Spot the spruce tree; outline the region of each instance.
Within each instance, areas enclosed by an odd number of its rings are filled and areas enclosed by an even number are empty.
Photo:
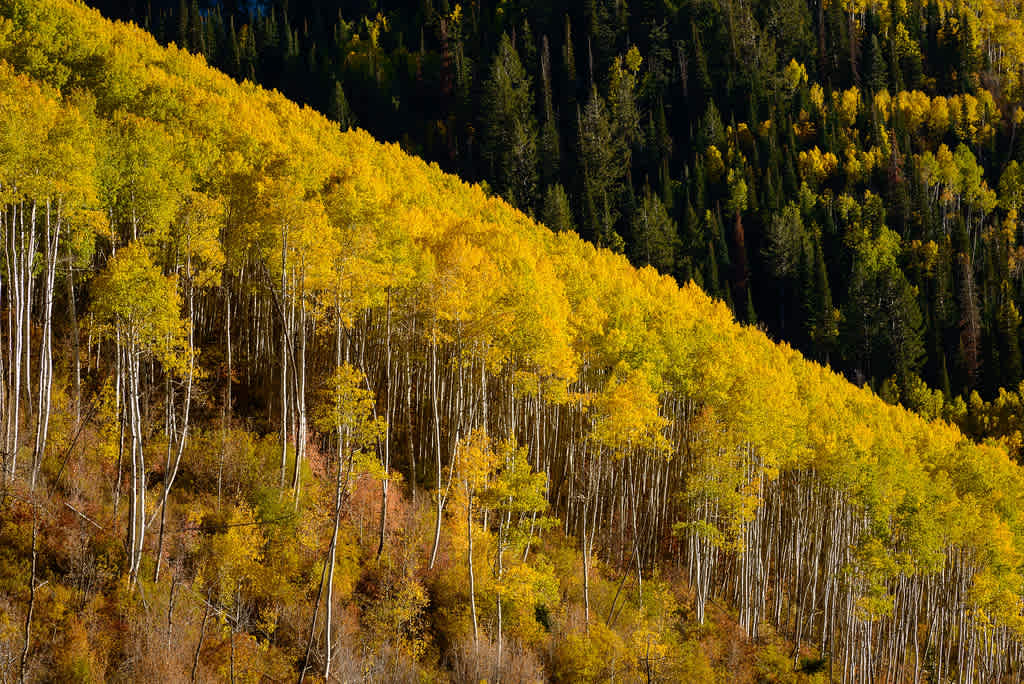
[[[342,130],[348,130],[355,127],[357,120],[348,103],[342,84],[335,80],[330,109],[330,115],[333,120],[337,122]]]
[[[503,33],[491,65],[489,77],[484,85],[483,108],[484,154],[490,167],[495,188],[515,206],[526,210],[534,205],[537,180],[537,132],[533,109],[532,84],[508,35]]]
[[[868,68],[869,70],[867,84],[870,92],[875,93],[886,89],[888,84],[888,75],[885,57],[879,45],[877,34],[871,34],[867,56]]]
[[[558,181],[561,164],[561,143],[553,100],[552,77],[549,42],[546,34],[541,41],[540,67],[541,87],[541,109],[542,121],[540,135],[540,170],[541,182],[548,186]]]
[[[555,232],[565,232],[575,230],[572,212],[567,194],[562,186],[556,183],[547,187],[545,191],[543,203],[540,214],[541,222]]]

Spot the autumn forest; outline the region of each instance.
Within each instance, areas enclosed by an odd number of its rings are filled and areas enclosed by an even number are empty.
[[[1024,8],[1010,2],[763,0],[528,2],[108,2],[0,0],[0,682],[1003,682],[1024,679],[1024,367],[1020,308],[1024,300]]]

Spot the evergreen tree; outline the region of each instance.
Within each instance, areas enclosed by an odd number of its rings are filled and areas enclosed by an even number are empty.
[[[574,224],[569,199],[563,187],[557,183],[546,188],[540,218],[545,225],[555,232],[565,232],[574,230]]]
[[[634,264],[653,266],[663,273],[671,273],[675,265],[675,255],[678,241],[677,228],[657,194],[652,192],[650,186],[644,185],[643,199],[632,216],[632,246],[631,257]]]
[[[189,35],[189,29],[190,25],[189,16],[189,6],[185,0],[179,0],[179,6],[177,14],[177,24],[176,41],[179,47],[187,51],[193,49],[190,44]]]
[[[867,52],[868,76],[867,84],[870,92],[875,93],[887,89],[889,78],[885,57],[879,45],[877,34],[872,34]]]
[[[559,132],[559,123],[555,111],[553,101],[552,79],[549,42],[547,36],[542,37],[540,64],[542,105],[541,110],[542,121],[540,135],[540,168],[541,180],[547,187],[558,181],[561,163],[561,142]]]
[[[565,85],[564,89],[567,105],[574,105],[576,101],[576,95],[578,87],[576,60],[570,16],[566,13],[564,25],[564,35],[562,49],[562,55],[563,71],[565,79]]]
[[[959,15],[957,27],[958,51],[958,59],[957,70],[961,92],[967,93],[973,92],[977,85],[978,74],[980,63],[975,26],[975,19],[973,14],[965,11]]]
[[[609,217],[608,222],[611,223],[611,209],[606,199],[617,191],[617,184],[626,170],[615,163],[619,146],[613,138],[613,132],[604,100],[595,89],[591,89],[591,95],[584,109],[579,115],[578,131],[577,135],[579,142],[579,167],[581,171],[583,190],[591,208],[584,217],[585,222],[594,228],[594,235],[601,234],[597,227],[606,222],[605,215]]]
[[[207,52],[203,27],[203,18],[198,4],[198,0],[191,0],[188,12],[187,34],[188,38],[188,49],[194,53],[203,54]]]
[[[1001,303],[998,314],[998,337],[1000,344],[1001,375],[999,379],[999,385],[1006,387],[1016,387],[1022,379],[1022,359],[1020,343],[1021,316],[1013,299],[1009,284],[1004,281],[1001,287],[1000,297]]]
[[[226,69],[228,73],[237,78],[241,76],[242,72],[242,58],[241,47],[236,30],[233,15],[229,21],[229,26],[228,39],[229,43],[228,50],[228,61]]]
[[[636,80],[642,59],[637,49],[633,46],[624,58],[616,58],[613,62],[609,75],[609,88],[608,107],[612,132],[612,140],[615,146],[615,158],[612,162],[625,170],[629,170],[632,160],[632,150],[640,135],[640,114],[636,100]]]
[[[333,120],[337,122],[342,130],[347,130],[355,128],[357,120],[348,103],[342,84],[335,80],[330,111],[330,115]]]
[[[527,210],[534,205],[537,180],[537,133],[533,110],[532,84],[508,35],[503,34],[491,65],[490,74],[484,85],[484,154],[490,165],[495,181],[495,188],[514,205]]]

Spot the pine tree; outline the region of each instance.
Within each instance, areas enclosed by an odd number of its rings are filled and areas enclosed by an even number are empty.
[[[203,26],[204,20],[199,8],[198,0],[191,0],[188,13],[188,42],[190,51],[200,54],[206,54],[207,50]]]
[[[974,14],[964,11],[958,18],[957,34],[958,44],[958,71],[960,92],[967,93],[973,92],[977,86],[978,72],[980,68],[980,58],[978,53]]]
[[[330,115],[333,120],[337,122],[343,131],[355,128],[357,120],[349,105],[342,85],[339,81],[335,81],[330,110]]]
[[[753,298],[751,289],[748,285],[745,295],[746,304],[744,320],[748,325],[757,325],[758,321],[753,301]]]
[[[869,92],[874,93],[887,89],[888,83],[888,77],[887,68],[884,55],[878,43],[878,36],[872,33],[867,53],[868,70],[868,86]]]
[[[576,97],[578,86],[576,61],[570,17],[566,13],[564,25],[564,36],[562,50],[563,71],[565,79],[565,85],[564,89],[567,105],[571,106],[576,103]]]
[[[569,199],[563,187],[557,183],[546,187],[544,199],[540,215],[541,221],[554,232],[565,232],[574,230],[574,224]]]
[[[824,253],[819,240],[814,239],[814,273],[815,285],[808,297],[811,301],[811,314],[808,318],[809,336],[814,346],[815,356],[826,363],[830,363],[830,356],[836,349],[839,336],[839,311],[834,307]]]
[[[945,399],[948,401],[952,399],[952,393],[950,379],[947,367],[946,355],[943,350],[940,349],[940,377],[939,386]]]
[[[585,216],[583,220],[595,227],[604,223],[604,213],[611,215],[611,207],[607,205],[606,199],[617,194],[617,186],[625,171],[622,166],[616,164],[618,146],[613,137],[613,132],[604,100],[594,88],[585,108],[579,115],[578,129],[579,151],[579,167],[584,190],[597,213]]]
[[[541,182],[548,186],[558,181],[561,163],[561,144],[558,127],[558,122],[553,103],[552,80],[549,43],[546,34],[542,39],[540,62],[542,113],[542,122],[540,136],[540,164]]]
[[[703,47],[701,34],[695,21],[691,20],[690,28],[691,38],[691,43],[694,56],[695,67],[698,84],[705,93],[711,93],[713,85],[706,52]]]
[[[697,136],[698,145],[701,149],[705,149],[711,146],[716,146],[721,152],[725,143],[724,127],[718,109],[713,100],[709,100],[708,105],[701,119],[699,130]]]
[[[189,6],[186,0],[179,0],[179,6],[177,14],[177,31],[176,40],[179,47],[189,52],[194,49],[190,44],[189,35],[189,29],[190,25],[189,16]]]
[[[228,53],[227,72],[237,78],[241,76],[242,72],[242,59],[241,48],[235,26],[234,16],[232,16],[229,21],[228,44]]]
[[[490,75],[484,85],[484,154],[491,167],[496,189],[514,205],[523,209],[530,209],[536,201],[537,171],[537,140],[536,121],[533,115],[533,100],[531,80],[525,71],[509,36],[504,33],[499,42],[498,50],[491,64]]]
[[[1019,311],[1012,298],[1012,291],[1007,281],[1002,282],[1000,296],[1000,306],[998,318],[998,331],[1001,348],[1000,352],[1001,372],[999,379],[999,385],[1006,387],[1016,387],[1022,379],[1022,359],[1020,343],[1021,317]]]
[[[609,74],[608,108],[616,159],[612,162],[627,170],[631,167],[633,147],[640,137],[640,114],[636,99],[636,86],[637,74],[642,60],[638,50],[633,46],[624,58],[618,57],[613,61]]]
[[[652,192],[650,186],[645,184],[643,190],[643,200],[636,208],[632,218],[631,257],[634,264],[653,266],[663,273],[671,273],[675,265],[675,256],[678,240],[677,228],[657,194]]]
[[[887,272],[885,282],[889,293],[881,313],[883,322],[888,321],[884,329],[888,344],[890,361],[893,373],[902,385],[906,385],[919,371],[925,357],[925,349],[923,339],[923,320],[917,300],[917,292],[897,268]]]

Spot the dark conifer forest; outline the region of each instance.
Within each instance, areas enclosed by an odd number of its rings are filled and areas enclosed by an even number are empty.
[[[585,2],[410,3],[313,1],[241,2],[97,2],[93,4],[150,30],[160,40],[200,54],[229,75],[261,84],[325,114],[345,128],[359,127],[470,181],[478,182],[554,230],[573,230],[592,243],[623,253],[637,266],[651,265],[726,302],[738,319],[762,329],[895,403],[955,422],[975,437],[1003,436],[1020,428],[1022,366],[1017,212],[1024,159],[1020,82],[1024,45],[1015,8],[930,2],[853,4],[776,0],[755,3],[592,0]]]
[[[1020,312],[1024,286],[1024,7],[1010,2],[705,1],[447,2],[0,0],[0,682],[890,682],[1020,682],[1024,676],[1024,394]]]

